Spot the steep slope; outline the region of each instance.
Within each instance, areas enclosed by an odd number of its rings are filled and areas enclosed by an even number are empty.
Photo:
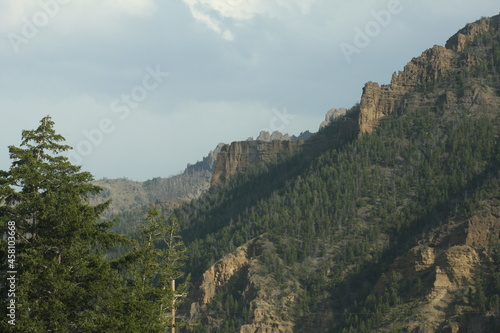
[[[275,332],[293,332],[293,323],[287,313],[292,308],[299,294],[300,284],[297,280],[287,282],[288,286],[283,290],[273,287],[277,284],[268,265],[284,266],[280,258],[272,255],[273,244],[264,237],[258,237],[235,250],[234,252],[225,256],[213,265],[203,274],[201,282],[197,301],[190,305],[190,321],[208,323],[212,326],[219,327],[223,326],[229,330],[245,332],[266,331]],[[236,322],[230,323],[233,319],[232,313],[242,313],[243,317],[252,318],[252,323],[241,326]],[[218,307],[222,306],[226,313],[222,318]],[[217,299],[222,294],[227,294],[221,299]],[[282,292],[286,292],[286,297],[282,297]],[[214,304],[220,304],[215,307]]]
[[[330,123],[338,118],[343,116],[346,114],[347,110],[347,109],[342,108],[336,109],[338,108],[331,108],[327,113],[325,117],[325,120],[321,123],[319,128],[320,130],[323,128],[327,127]]]
[[[413,110],[420,107],[427,106],[452,110],[486,110],[495,111],[500,102],[500,96],[498,90],[494,86],[499,83],[492,81],[492,74],[496,74],[497,69],[500,65],[500,46],[496,37],[500,30],[500,17],[496,16],[492,18],[484,18],[472,24],[468,25],[448,40],[445,47],[437,45],[426,51],[419,57],[415,58],[405,66],[404,70],[393,74],[391,84],[379,86],[376,82],[369,82],[365,85],[361,99],[359,125],[361,133],[371,133],[380,119],[392,113]]]
[[[104,179],[93,182],[96,185],[104,189],[97,197],[93,198],[93,204],[99,204],[111,199],[113,200],[111,205],[105,215],[108,217],[126,210],[136,209],[149,203],[148,195],[145,190],[142,182],[134,181],[122,178],[124,179]]]
[[[417,286],[412,296],[419,301],[416,305],[411,317],[407,318],[405,325],[409,331],[437,331],[446,330],[457,333],[460,327],[465,331],[486,332],[490,323],[479,320],[470,320],[464,321],[464,317],[471,314],[478,315],[477,310],[474,306],[479,302],[475,297],[479,296],[479,291],[485,287],[478,280],[481,270],[485,269],[489,274],[482,275],[491,275],[491,268],[498,270],[498,266],[491,265],[494,261],[495,250],[492,244],[500,238],[500,201],[497,192],[491,197],[484,201],[482,207],[464,221],[450,220],[444,226],[436,228],[429,234],[417,240],[420,244],[412,248],[403,255],[395,260],[390,269],[391,274],[399,277],[398,284],[402,286]],[[386,288],[386,281],[380,279],[374,290],[382,290]],[[498,307],[492,311],[489,317],[493,320],[496,312],[498,321]],[[403,310],[405,305],[397,305],[393,311]],[[487,304],[479,304],[479,308],[484,307],[481,311],[486,312]],[[394,330],[394,325],[389,324]],[[417,295],[417,291],[422,294]]]
[[[176,211],[174,215],[183,225],[183,236],[189,249],[188,267],[196,283],[183,310],[186,320],[202,324],[188,331],[201,332],[473,332],[497,332],[500,328],[500,255],[498,209],[500,197],[500,116],[500,36],[498,15],[469,25],[447,43],[447,48],[435,47],[409,63],[402,72],[394,76],[391,85],[381,87],[371,82],[365,87],[360,105],[335,120],[303,145],[299,153],[230,179],[223,185]],[[357,133],[365,134],[356,139],[352,134],[354,121]]]
[[[189,164],[183,173],[167,178],[158,177],[144,182],[139,182],[126,179],[104,179],[96,181],[95,184],[103,188],[103,193],[91,200],[95,205],[110,199],[112,200],[110,207],[105,213],[105,217],[119,219],[112,230],[121,233],[134,233],[139,221],[143,221],[146,213],[151,204],[159,205],[167,213],[187,202],[207,192],[210,188],[225,182],[238,173],[243,173],[276,161],[286,155],[299,151],[305,139],[309,138],[312,134],[307,131],[295,136],[284,135],[277,131],[271,134],[263,130],[255,142],[252,138],[242,142],[234,142],[229,145],[221,143],[203,159],[193,165]]]
[[[451,117],[421,110],[386,122],[373,134],[341,149],[324,153],[296,177],[288,177],[288,183],[261,201],[248,202],[248,194],[238,198],[231,192],[218,191],[202,202],[198,211],[195,204],[178,216],[194,224],[185,234],[193,261],[191,272],[202,277],[197,294],[203,295],[193,300],[191,317],[218,331],[233,332],[235,323],[255,330],[274,327],[276,332],[293,327],[293,331],[321,330],[334,327],[336,332],[353,325],[362,331],[361,327],[382,327],[393,321],[401,325],[402,318],[396,307],[412,306],[427,299],[415,300],[411,291],[420,284],[417,279],[402,279],[408,272],[395,270],[410,259],[409,266],[430,266],[420,282],[424,287],[435,285],[440,294],[435,297],[429,292],[429,307],[444,306],[441,302],[454,306],[453,299],[463,290],[445,281],[470,277],[471,268],[486,266],[495,257],[493,244],[481,250],[485,239],[498,241],[498,233],[491,226],[496,224],[496,220],[475,221],[474,215],[481,215],[475,207],[480,200],[493,200],[498,194],[498,172],[500,145],[494,133],[498,133],[498,122],[484,114],[484,119],[468,114]],[[478,225],[467,229],[468,244],[476,244],[474,248],[462,248],[464,244],[457,236],[433,243],[421,235],[434,234],[444,239],[448,235],[434,228],[444,225],[443,231],[450,232],[465,220]],[[213,264],[208,271],[197,273],[196,267],[203,266],[219,253],[229,252],[240,244],[244,244],[231,255]],[[420,241],[423,248],[436,247],[435,258],[429,255],[417,265],[414,257],[425,256],[414,249]],[[221,311],[226,303],[234,304],[234,312],[247,315],[226,316]],[[255,191],[261,191],[265,183],[251,180],[248,186]],[[277,169],[265,179],[272,180],[295,162]],[[436,314],[435,326],[439,326],[450,316]],[[256,250],[255,242],[267,244],[266,251]],[[482,242],[472,240],[481,231]],[[450,286],[451,295],[442,292]],[[492,190],[485,187],[485,182],[492,184]],[[377,318],[379,311],[389,314]],[[247,193],[244,187],[236,186],[243,193]],[[422,311],[413,309],[411,313],[416,315]],[[200,237],[191,238],[198,230]],[[363,318],[351,314],[364,313]],[[467,315],[475,312],[469,308]]]
[[[210,183],[217,158],[223,144],[219,144],[216,148],[200,161],[192,165],[189,164],[181,174],[166,178],[159,177],[143,182],[139,182],[126,179],[104,179],[96,181],[95,184],[105,189],[98,197],[94,198],[94,203],[101,203],[112,198],[112,203],[106,214],[108,217],[115,216],[128,211],[139,210],[144,206],[150,205],[154,203],[162,203],[167,206],[174,207],[178,207],[181,203],[198,197],[209,189]]]
[[[200,161],[194,164],[188,164],[183,173],[165,178],[159,177],[143,182],[134,181],[126,179],[104,179],[94,182],[105,190],[98,197],[94,198],[94,203],[98,204],[112,198],[111,206],[106,213],[108,217],[115,216],[127,211],[140,209],[144,206],[159,203],[172,207],[177,207],[182,203],[197,198],[212,187],[224,182],[236,174],[245,172],[249,169],[262,166],[268,163],[275,162],[283,155],[294,153],[299,151],[305,140],[311,137],[312,133],[306,131],[298,136],[285,134],[276,131],[272,134],[262,131],[255,141],[252,137],[245,141],[239,141],[228,144],[221,143],[205,157]]]
[[[304,144],[304,141],[276,140],[271,141],[253,141],[233,142],[232,144],[223,146],[217,160],[211,182],[212,187],[217,186],[220,182],[224,182],[233,176],[238,173],[246,173],[248,169],[262,166],[268,163],[277,161],[282,154],[292,154],[300,151],[301,146]]]

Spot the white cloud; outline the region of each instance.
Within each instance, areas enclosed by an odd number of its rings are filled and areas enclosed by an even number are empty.
[[[211,16],[197,6],[190,7],[191,13],[195,19],[207,25],[210,29],[219,34],[226,40],[234,40],[234,34],[226,28],[224,26],[222,23]]]
[[[234,40],[234,34],[231,27],[236,22],[242,23],[250,21],[257,16],[265,16],[275,18],[283,18],[291,14],[297,14],[305,15],[309,14],[312,4],[319,0],[183,0],[190,10],[193,18],[205,24],[209,28],[220,35],[227,40]]]
[[[0,32],[5,33],[12,30],[16,28],[22,24],[23,18],[27,17],[35,12],[40,6],[35,2],[29,1],[24,1],[8,0],[0,2]]]
[[[201,158],[220,141],[243,140],[266,128],[279,128],[291,135],[307,129],[315,131],[329,107],[352,106],[359,98],[363,84],[367,81],[387,82],[392,72],[402,68],[406,62],[434,44],[441,44],[467,22],[498,13],[498,0],[422,0],[418,1],[400,0],[404,9],[349,67],[338,45],[343,41],[352,43],[356,27],[364,28],[373,18],[371,12],[386,9],[390,0],[281,0],[188,0],[178,1],[128,0],[0,0],[0,65],[3,78],[0,85],[0,112],[8,121],[0,124],[0,169],[8,167],[7,144],[19,144],[21,129],[34,129],[45,114],[52,114],[58,131],[67,137],[68,143],[74,146],[87,139],[82,131],[97,129],[102,119],[110,118],[116,128],[82,163],[98,177],[127,177],[143,179],[170,174]],[[142,81],[145,66],[160,63],[163,69],[172,73],[172,77],[124,120],[110,110],[110,103]],[[59,11],[28,43],[20,45],[20,53],[14,53],[6,35],[9,31],[20,32],[25,19],[31,20],[36,13],[44,12],[39,3],[51,4],[60,3]],[[193,34],[192,22],[199,22],[199,26],[216,38]],[[285,111],[296,116],[287,123],[281,122],[276,113]],[[235,40],[222,46],[217,39]],[[401,46],[405,44],[404,51],[387,53]]]

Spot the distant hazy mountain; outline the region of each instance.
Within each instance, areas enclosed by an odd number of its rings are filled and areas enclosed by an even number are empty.
[[[214,186],[221,177],[221,173],[225,173],[221,178],[226,179],[238,172],[243,172],[249,163],[257,165],[274,160],[278,155],[278,150],[273,151],[272,154],[253,156],[251,160],[247,160],[250,156],[239,156],[245,162],[239,166],[233,163],[231,173],[221,169],[225,162],[221,163],[216,171],[219,155],[222,151],[226,160],[228,150],[232,149],[230,144],[219,143],[214,150],[210,151],[206,157],[194,164],[188,164],[184,172],[178,175],[164,178],[160,177],[143,182],[134,181],[123,178],[119,179],[104,179],[94,182],[105,190],[94,200],[99,203],[112,198],[112,203],[106,216],[113,216],[131,210],[137,210],[144,206],[156,203],[161,203],[169,207],[176,207],[180,204],[198,197],[209,190],[210,186]],[[284,135],[277,131],[271,134],[263,130],[255,142],[249,145],[243,141],[237,143],[260,148],[270,145],[282,145],[278,142],[291,141],[301,141],[309,138],[313,135],[308,131],[302,133],[298,136]],[[211,182],[215,172],[217,181]]]

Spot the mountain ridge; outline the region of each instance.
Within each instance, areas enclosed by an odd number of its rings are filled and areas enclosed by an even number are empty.
[[[264,140],[241,141],[226,145],[191,167],[192,171],[209,170],[225,176],[208,190],[169,212],[170,218],[179,221],[188,251],[187,269],[193,279],[189,296],[178,312],[191,325],[182,332],[342,332],[497,332],[500,328],[500,212],[500,116],[500,15],[469,24],[450,38],[445,46],[434,46],[413,59],[384,86],[370,81],[365,85],[359,104],[344,112],[329,111],[319,132],[304,142],[288,140],[286,135],[277,136],[285,140],[268,142]]]
[[[244,172],[250,167],[258,167],[274,161],[283,153],[298,151],[301,145],[313,135],[310,131],[301,132],[298,136],[294,135],[283,134],[278,131],[271,133],[262,130],[256,139],[250,138],[246,140],[236,141],[230,144],[220,143],[201,160],[193,164],[188,164],[182,173],[168,177],[158,177],[141,182],[124,178],[112,179],[105,178],[97,180],[93,183],[101,187],[105,190],[93,200],[95,204],[102,203],[111,198],[112,202],[106,213],[107,217],[116,216],[128,210],[136,210],[146,205],[162,203],[168,207],[177,207],[183,203],[196,198],[238,173]],[[328,113],[322,125],[328,123],[332,118]],[[227,158],[229,156],[239,156],[235,159]]]
[[[500,328],[500,285],[495,283],[500,262],[499,252],[500,222],[498,211],[499,189],[500,32],[498,28],[499,15],[467,25],[449,40],[448,47],[435,46],[410,61],[403,71],[394,74],[390,85],[366,84],[359,104],[337,119],[305,143],[296,156],[254,176],[237,176],[206,198],[175,214],[186,223],[185,236],[191,252],[190,267],[207,267],[205,271],[193,274],[198,279],[188,303],[183,310],[187,317],[203,324],[196,332],[367,332],[494,332]],[[356,122],[356,128],[345,127],[352,121]],[[263,195],[248,193],[248,188]]]
[[[437,45],[423,52],[421,56],[412,59],[402,70],[393,74],[390,84],[380,86],[376,83],[370,81],[364,86],[360,104],[360,112],[359,125],[361,133],[371,133],[376,126],[379,120],[391,113],[398,112],[403,108],[410,109],[415,106],[430,105],[439,105],[445,108],[459,108],[468,107],[477,109],[481,107],[494,108],[499,104],[498,94],[483,91],[481,83],[473,82],[472,86],[463,88],[462,97],[452,91],[435,91],[425,92],[426,88],[438,86],[443,80],[453,81],[466,79],[477,66],[484,63],[484,59],[478,59],[477,55],[467,50],[467,45],[473,42],[476,37],[488,32],[497,33],[500,29],[500,16],[495,16],[491,18],[483,18],[473,24],[469,24],[447,40],[445,47]],[[495,52],[494,66],[498,66],[498,46],[496,46]],[[415,91],[418,86],[425,91]]]

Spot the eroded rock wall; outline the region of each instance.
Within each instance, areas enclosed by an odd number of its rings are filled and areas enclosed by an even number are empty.
[[[359,130],[360,134],[372,132],[382,118],[391,113],[425,107],[435,108],[439,107],[471,110],[484,107],[497,108],[500,104],[497,92],[486,84],[483,77],[477,75],[477,80],[469,80],[469,86],[458,89],[456,85],[460,75],[469,75],[482,60],[475,52],[468,52],[467,47],[478,35],[500,31],[500,15],[492,18],[485,18],[467,26],[449,39],[445,47],[437,45],[423,52],[421,56],[414,58],[399,72],[393,74],[390,85],[382,85],[372,82],[368,82],[363,89],[360,105]]]
[[[224,182],[237,173],[244,172],[253,167],[276,161],[282,153],[293,153],[298,152],[305,142],[300,140],[294,141],[280,141],[276,140],[271,142],[259,141],[244,141],[234,142],[229,145],[223,146],[218,156],[211,182],[212,187]]]

